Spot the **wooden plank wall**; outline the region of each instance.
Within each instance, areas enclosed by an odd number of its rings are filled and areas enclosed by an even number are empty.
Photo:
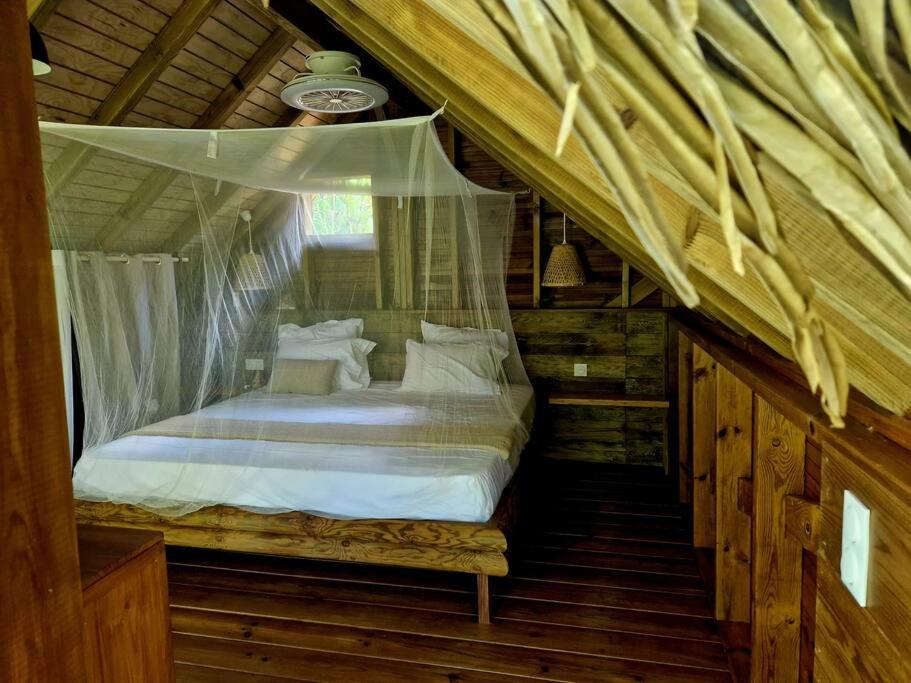
[[[686,324],[680,326],[695,345],[694,382],[701,368],[715,365],[715,406],[693,399],[690,426],[696,439],[702,414],[712,411],[715,443],[705,451],[712,462],[702,466],[715,473],[712,489],[716,506],[694,507],[694,529],[714,528],[714,573],[716,618],[728,622],[749,622],[752,646],[749,673],[742,672],[743,681],[911,681],[911,666],[905,654],[911,646],[911,526],[911,450],[884,438],[849,414],[845,430],[833,430],[817,418],[818,406],[807,390],[723,340]],[[840,579],[843,491],[850,490],[873,511],[868,606],[860,607]],[[694,499],[698,493],[698,478],[694,483]]]
[[[715,616],[718,620],[744,622],[750,620],[750,565],[752,552],[750,518],[735,506],[724,503],[737,500],[740,480],[751,477],[753,441],[753,393],[748,387],[721,365],[716,370],[716,419],[715,470],[716,474],[715,519],[717,530],[715,537],[715,575],[721,579],[716,584]]]
[[[816,638],[816,681],[886,681],[911,680],[911,664],[907,655],[911,644],[911,525],[911,454],[904,453],[904,460],[889,462],[887,467],[877,466],[875,462],[861,462],[836,445],[824,444],[822,451],[821,532],[817,561]],[[848,593],[839,579],[840,572],[843,493],[848,489],[873,511],[868,606],[862,609]]]
[[[588,276],[584,286],[567,288],[538,288],[540,299],[536,304],[535,273],[539,278],[552,248],[563,241],[563,214],[544,198],[539,198],[523,182],[499,164],[467,136],[457,134],[455,164],[466,177],[483,186],[517,193],[515,221],[507,278],[507,296],[520,349],[529,377],[545,391],[568,381],[581,381],[573,376],[574,363],[588,363],[588,377],[584,379],[609,393],[666,396],[666,317],[663,312],[651,310],[627,310],[619,308],[623,281],[623,260],[568,218],[567,240],[576,246]],[[555,443],[552,453],[575,460],[661,465],[666,447],[666,410],[553,405],[548,412]],[[659,289],[636,303],[642,309],[654,309],[663,305]],[[535,268],[535,209],[540,220],[539,262]],[[633,270],[630,274],[629,287],[643,281],[642,275]],[[610,304],[611,312],[602,310]]]
[[[666,314],[661,311],[611,309],[607,310],[537,310],[513,311],[512,320],[523,362],[531,380],[542,393],[571,384],[596,386],[608,393],[663,396],[665,379]],[[623,408],[561,405],[550,407],[546,417],[553,442],[548,450],[551,456],[577,460],[657,465],[663,462],[666,411],[658,408]],[[587,363],[588,377],[573,377],[575,363]]]

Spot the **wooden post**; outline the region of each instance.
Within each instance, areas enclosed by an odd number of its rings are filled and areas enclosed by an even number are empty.
[[[451,196],[447,198],[449,206],[448,218],[449,222],[449,245],[451,308],[458,310],[461,306],[461,299],[459,225],[459,212],[464,210],[459,196]],[[447,156],[454,167],[458,168],[458,132],[451,123],[446,122],[446,137],[444,146]]]
[[[0,26],[4,26],[4,37],[0,44],[0,85],[7,99],[0,122],[0,318],[0,405],[0,585],[0,603],[3,615],[0,625],[0,681],[84,681],[81,587],[77,556],[67,428],[46,207],[25,0],[0,2]]]
[[[750,621],[751,601],[750,581],[751,541],[751,517],[738,510],[739,481],[752,475],[752,447],[753,395],[751,389],[720,364],[716,370],[716,480],[715,615],[718,620],[745,622]]]
[[[677,445],[679,456],[679,499],[681,503],[689,503],[692,498],[692,440],[691,436],[692,410],[693,345],[690,339],[683,334],[678,332],[677,357]]]
[[[752,589],[753,595],[751,681],[797,682],[799,670],[802,560],[802,545],[787,533],[786,500],[789,495],[800,495],[804,490],[805,434],[764,400],[757,396],[754,405],[753,530],[753,552]]]
[[[374,271],[375,305],[377,310],[382,310],[384,305],[382,266],[382,239],[383,241],[381,213],[383,204],[378,197],[372,197],[373,237],[374,241],[372,266]]]
[[[487,574],[477,574],[477,594],[478,624],[490,624],[490,607],[489,578]]]
[[[541,259],[541,198],[539,192],[532,190],[532,223],[533,245],[533,308],[540,308],[541,300],[541,284],[542,274],[541,270],[542,266]]]
[[[693,389],[692,408],[693,414],[692,437],[693,448],[692,455],[693,496],[693,543],[696,548],[715,548],[714,462],[715,458],[716,380],[716,363],[707,352],[697,345],[693,345],[693,368],[692,381]]]
[[[622,263],[621,284],[621,308],[627,308],[630,306],[630,267],[628,262],[625,259]]]

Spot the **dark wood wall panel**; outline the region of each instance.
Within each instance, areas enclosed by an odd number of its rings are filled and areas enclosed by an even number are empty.
[[[610,310],[539,310],[513,310],[512,318],[518,344],[529,377],[543,395],[569,386],[588,386],[603,393],[664,396],[666,315],[660,311]],[[555,405],[543,416],[551,442],[548,452],[552,456],[576,460],[657,465],[663,463],[666,425],[666,411],[658,408],[638,408]],[[575,363],[587,363],[588,377],[574,377]]]

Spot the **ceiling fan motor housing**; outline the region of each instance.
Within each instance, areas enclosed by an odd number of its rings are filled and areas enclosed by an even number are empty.
[[[282,90],[281,99],[290,106],[310,112],[339,114],[357,112],[378,107],[388,101],[388,93],[385,87],[375,81],[360,76],[360,60],[350,53],[339,51],[322,51],[311,54],[306,60],[311,72],[296,75]]]

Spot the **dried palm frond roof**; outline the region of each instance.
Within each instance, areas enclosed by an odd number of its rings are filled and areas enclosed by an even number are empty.
[[[339,3],[315,0],[340,26],[385,61],[392,70],[429,100],[448,98],[450,115],[510,166],[578,218],[580,223],[690,304],[696,303],[731,326],[743,328],[798,361],[834,424],[845,414],[849,382],[897,413],[911,409],[911,169],[908,151],[911,15],[903,1],[767,0],[422,0],[403,10],[356,0]],[[635,126],[622,126],[616,112],[629,108],[636,114]],[[282,0],[272,6],[292,15]]]

